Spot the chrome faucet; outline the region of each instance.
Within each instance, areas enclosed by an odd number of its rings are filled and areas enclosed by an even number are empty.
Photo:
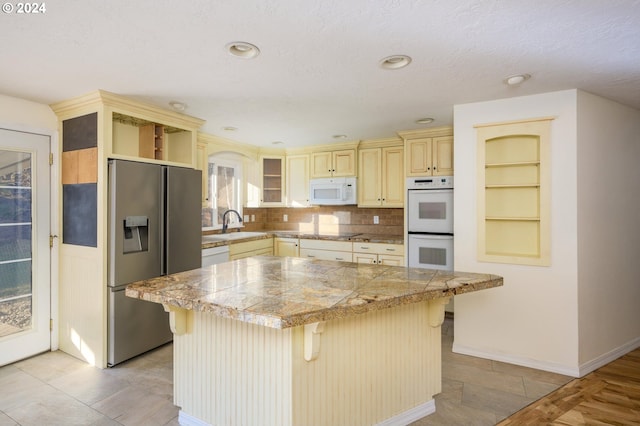
[[[232,212],[236,214],[238,218],[239,222],[242,222],[242,218],[240,214],[235,210],[231,209],[227,209],[223,214],[222,221],[222,233],[225,233],[228,227],[227,218],[228,213]]]

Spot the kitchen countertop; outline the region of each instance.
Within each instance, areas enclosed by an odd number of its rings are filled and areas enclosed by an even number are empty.
[[[235,243],[270,238],[274,237],[289,238],[311,239],[337,241],[368,242],[373,243],[404,244],[404,236],[400,235],[385,235],[362,233],[319,234],[309,233],[299,231],[282,231],[272,230],[270,231],[257,231],[264,232],[264,235],[254,236],[239,239],[235,239],[231,241],[208,241],[202,243],[202,249],[227,245]]]
[[[189,271],[137,282],[127,286],[126,296],[190,310],[211,312],[219,316],[280,329],[351,316],[371,311],[481,290],[503,285],[503,278],[496,275],[411,268],[285,257],[257,256],[237,260]]]

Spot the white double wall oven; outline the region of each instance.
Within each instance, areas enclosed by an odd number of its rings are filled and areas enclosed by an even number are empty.
[[[407,179],[408,195],[407,199],[408,231],[407,239],[408,243],[408,266],[444,270],[453,270],[453,177],[447,176],[439,176],[437,177],[416,177]]]

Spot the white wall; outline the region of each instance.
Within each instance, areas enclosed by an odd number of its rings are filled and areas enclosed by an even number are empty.
[[[454,199],[455,269],[494,273],[505,277],[503,287],[456,297],[454,351],[577,376],[578,353],[577,227],[576,223],[577,189],[576,129],[577,124],[576,89],[538,95],[460,105],[454,106],[454,138],[455,182]],[[549,116],[554,116],[551,131],[551,265],[546,267],[477,262],[476,156],[476,133],[473,125]]]
[[[57,132],[57,119],[55,115],[48,105],[33,102],[0,94],[0,123],[3,127],[22,131],[41,132],[45,134],[53,134]]]
[[[581,368],[587,371],[602,358],[605,362],[609,354],[614,357],[640,345],[640,281],[637,276],[640,246],[640,111],[616,103],[584,92],[578,92],[578,200],[578,249],[579,357]]]

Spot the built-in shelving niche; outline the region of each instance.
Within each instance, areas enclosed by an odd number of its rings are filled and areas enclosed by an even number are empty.
[[[192,132],[187,130],[157,123],[124,114],[113,112],[113,155],[162,161],[167,162],[191,164],[192,160]]]
[[[548,266],[550,259],[549,201],[549,142],[551,117],[514,122],[480,125],[476,126],[478,147],[478,261]]]

